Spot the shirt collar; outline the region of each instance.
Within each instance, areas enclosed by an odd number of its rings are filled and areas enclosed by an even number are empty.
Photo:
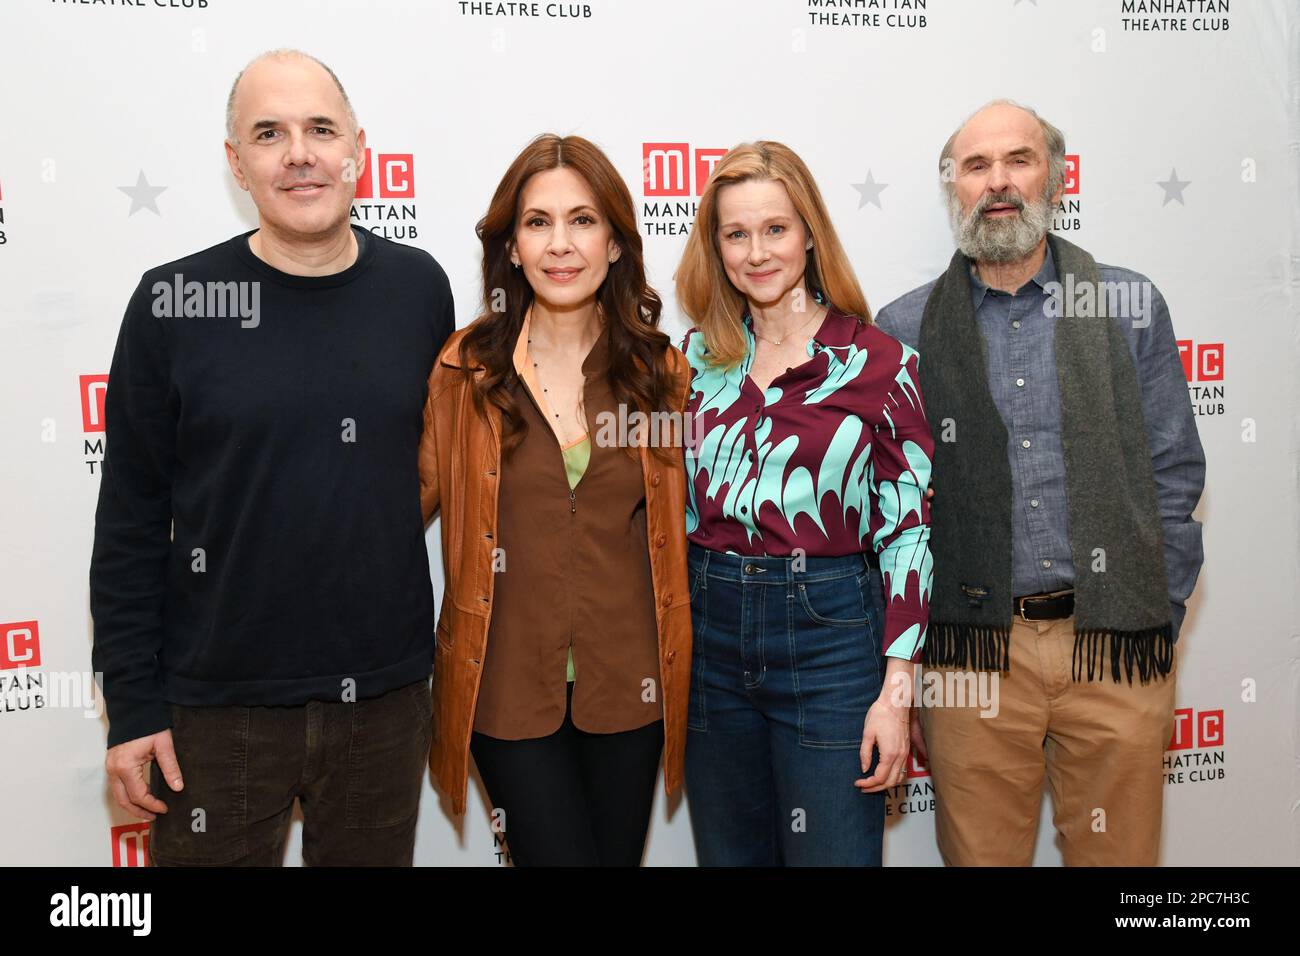
[[[1046,247],[1044,260],[1039,269],[1032,278],[1017,290],[1018,295],[1032,282],[1042,290],[1048,282],[1057,281],[1057,272],[1054,262],[1050,242]],[[971,259],[969,266],[971,279],[972,303],[974,309],[978,310],[987,295],[992,289],[980,278],[975,262]]]
[[[513,353],[513,363],[516,373],[532,385],[532,364],[528,357],[528,344],[531,321],[531,308],[526,312]],[[608,361],[609,335],[608,326],[606,322],[584,361],[582,371],[589,377],[607,367]]]
[[[858,331],[860,324],[857,318],[838,311],[834,306],[828,306],[828,313],[819,329],[814,335],[814,342],[819,346],[842,348],[852,343]]]

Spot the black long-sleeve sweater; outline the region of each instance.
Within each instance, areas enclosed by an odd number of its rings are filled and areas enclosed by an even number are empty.
[[[420,506],[417,461],[427,376],[455,321],[448,279],[431,255],[353,227],[360,246],[356,263],[337,275],[297,277],[270,267],[251,252],[246,234],[145,273],[126,310],[113,359],[105,402],[106,442],[90,572],[94,670],[101,673],[110,726],[108,746],[166,729],[171,724],[168,705],[267,705],[371,697],[430,674],[436,618]]]

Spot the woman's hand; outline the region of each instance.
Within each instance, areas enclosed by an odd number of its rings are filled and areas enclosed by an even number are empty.
[[[910,748],[910,714],[913,695],[914,666],[911,662],[897,658],[887,658],[886,673],[879,696],[866,715],[860,755],[862,770],[865,775],[871,763],[874,749],[880,753],[875,773],[855,781],[855,786],[868,793],[889,789],[903,782],[905,778]]]
[[[920,708],[913,706],[911,710],[911,740],[912,748],[922,761],[928,762],[928,751],[920,718]]]

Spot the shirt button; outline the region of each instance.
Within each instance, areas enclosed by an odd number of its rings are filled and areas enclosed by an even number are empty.
[[[1051,559],[1043,559],[1041,563],[1043,568],[1050,568],[1052,564]]]
[[[661,480],[660,473],[656,472],[652,474],[650,482],[652,486],[658,486]]]
[[[1040,503],[1039,499],[1035,498],[1030,500],[1030,504],[1032,508],[1038,508]]]
[[[672,592],[666,592],[661,599],[661,603],[664,607],[668,607],[671,603],[672,599]]]
[[[666,535],[660,533],[656,538],[655,543],[657,547],[662,548],[666,545]]]
[[[1023,387],[1025,384],[1025,380],[1022,378],[1018,378],[1016,381],[1016,385],[1019,387]]]
[[[1019,329],[1021,325],[1020,320],[1013,320],[1011,324],[1013,329]]]
[[[665,658],[666,662],[670,664],[675,660],[676,654],[675,650],[669,650]]]
[[[1031,448],[1031,441],[1028,439],[1024,439],[1021,444],[1023,448]]]

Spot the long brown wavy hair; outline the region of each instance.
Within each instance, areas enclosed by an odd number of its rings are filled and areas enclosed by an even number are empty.
[[[676,288],[679,305],[702,333],[710,364],[732,367],[744,358],[748,344],[740,321],[748,303],[727,277],[718,246],[718,192],[726,186],[751,181],[773,180],[784,185],[814,244],[806,255],[805,284],[840,312],[857,317],[862,323],[872,323],[872,316],[856,276],[834,228],[822,196],[807,166],[792,149],[774,140],[737,144],[718,161],[699,201],[697,215],[676,274]]]
[[[662,310],[662,299],[647,282],[633,199],[622,177],[599,147],[581,137],[546,133],[533,139],[510,165],[495,192],[486,215],[477,223],[476,232],[482,244],[483,311],[465,333],[459,347],[461,365],[473,381],[475,364],[486,369],[471,391],[480,413],[489,402],[503,413],[503,451],[509,453],[521,442],[528,427],[509,391],[517,377],[512,356],[534,293],[522,270],[513,268],[510,255],[517,229],[523,192],[532,175],[566,166],[582,177],[592,192],[599,211],[604,215],[621,250],[596,294],[609,331],[609,366],[606,372],[615,400],[644,413],[670,411],[677,384],[667,361],[671,338],[658,328]]]

